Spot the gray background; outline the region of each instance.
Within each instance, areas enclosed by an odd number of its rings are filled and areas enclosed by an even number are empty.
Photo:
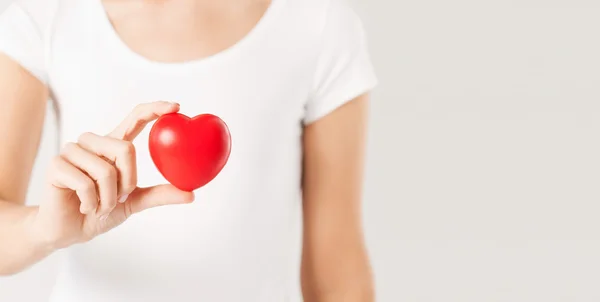
[[[379,302],[412,301],[476,302],[487,301],[600,301],[600,223],[596,217],[599,209],[600,153],[600,6],[597,1],[573,0],[423,0],[417,1],[364,0],[355,2],[357,10],[363,17],[369,33],[371,51],[382,84],[374,95],[365,198],[365,223],[367,238],[375,269]],[[0,279],[0,301],[43,301],[51,287],[56,256],[15,277]],[[30,200],[40,200],[41,177],[53,149],[53,120],[49,118],[31,189]],[[0,0],[2,9],[11,0]]]

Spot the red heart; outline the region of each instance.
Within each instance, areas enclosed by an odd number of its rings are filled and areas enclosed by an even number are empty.
[[[228,160],[231,149],[231,139],[229,129],[223,120],[213,114],[202,114],[192,118],[179,113],[172,113],[160,117],[154,124],[150,132],[149,143],[149,149],[152,160],[163,177],[178,189],[186,191],[192,191],[205,185],[214,179],[221,171]]]

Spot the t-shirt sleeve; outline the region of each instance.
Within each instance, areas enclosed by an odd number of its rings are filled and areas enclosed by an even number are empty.
[[[372,90],[378,83],[371,60],[368,48],[365,30],[362,21],[352,8],[343,0],[330,0],[323,30],[313,88],[305,109],[304,124],[309,124],[329,114],[339,107],[357,97]]]
[[[45,9],[49,9],[42,4],[42,7],[36,6],[24,1],[18,1],[13,3],[0,14],[0,52],[6,55],[18,63],[45,84],[47,84],[48,78],[45,61],[45,48],[44,29],[42,26],[39,11]],[[40,1],[34,1],[38,4],[44,3]]]

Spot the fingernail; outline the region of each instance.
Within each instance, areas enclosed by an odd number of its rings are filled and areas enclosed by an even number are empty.
[[[130,194],[126,194],[122,196],[121,196],[118,201],[120,203],[124,203],[127,199],[129,195]]]
[[[109,216],[109,214],[104,214],[106,215],[102,215],[99,219],[101,221],[106,221]]]

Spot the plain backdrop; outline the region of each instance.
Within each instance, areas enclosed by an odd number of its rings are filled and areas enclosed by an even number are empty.
[[[600,301],[600,223],[598,219],[600,191],[600,31],[600,4],[593,0],[421,0],[417,1],[357,0],[354,5],[367,26],[372,56],[382,83],[373,95],[365,193],[365,229],[375,272],[379,301],[451,302]],[[0,302],[44,302],[52,285],[58,254],[15,277],[0,279]],[[56,147],[53,116],[49,117],[29,196],[32,203],[40,200],[43,171]],[[3,9],[11,0],[0,0]]]

